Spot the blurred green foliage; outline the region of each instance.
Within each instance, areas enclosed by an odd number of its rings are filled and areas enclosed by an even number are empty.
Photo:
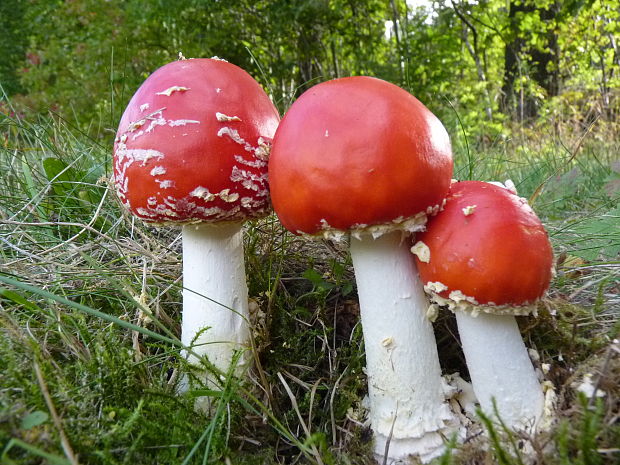
[[[18,75],[20,66],[24,66],[24,63],[27,58],[26,53],[28,46],[27,34],[23,33],[27,31],[24,20],[25,6],[25,2],[18,0],[6,0],[0,3],[0,84],[2,88],[0,92],[0,101],[3,93],[10,95],[23,91]]]
[[[131,94],[152,71],[182,54],[187,57],[220,56],[244,68],[265,86],[282,112],[287,109],[294,98],[316,82],[343,76],[361,74],[383,78],[407,88],[457,131],[491,141],[505,133],[511,121],[522,122],[533,115],[557,123],[565,120],[590,122],[597,117],[612,122],[619,111],[618,91],[620,64],[618,37],[619,12],[613,0],[534,1],[530,0],[438,0],[420,8],[404,0],[298,0],[239,0],[231,2],[212,0],[145,1],[141,0],[3,0],[0,7],[0,83],[21,111],[57,112],[91,134],[102,134],[101,128],[113,131]]]

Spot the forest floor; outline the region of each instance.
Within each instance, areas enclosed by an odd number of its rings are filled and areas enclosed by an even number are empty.
[[[177,373],[187,368],[179,354],[181,280],[180,230],[173,228],[152,228],[130,217],[120,209],[109,184],[110,148],[53,119],[33,123],[5,117],[0,126],[0,462],[7,464],[294,464],[371,464],[371,438],[362,401],[366,393],[363,344],[353,271],[346,246],[296,237],[285,232],[274,216],[248,224],[245,230],[246,267],[253,312],[254,365],[246,382],[228,375],[221,392],[212,392],[212,414],[196,413],[193,397],[176,395]],[[546,225],[555,250],[557,273],[536,317],[519,317],[523,338],[557,394],[553,429],[531,437],[510,433],[496,423],[486,422],[484,433],[461,444],[450,444],[440,464],[602,464],[620,461],[620,206],[620,157],[617,141],[600,131],[566,127],[560,134],[540,127],[475,148],[455,142],[456,179],[512,180]],[[434,325],[443,371],[468,377],[453,316],[443,311]]]

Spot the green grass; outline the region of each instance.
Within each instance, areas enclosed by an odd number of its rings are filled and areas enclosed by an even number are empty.
[[[180,284],[180,231],[173,228],[153,229],[123,213],[108,186],[110,151],[108,142],[94,141],[60,121],[50,119],[33,122],[0,116],[0,401],[0,463],[103,464],[277,464],[282,463],[371,464],[371,434],[364,424],[362,401],[365,394],[364,356],[351,261],[344,246],[304,240],[286,233],[273,216],[247,225],[245,239],[249,294],[256,304],[252,317],[256,362],[248,382],[227,375],[222,392],[209,392],[213,407],[210,415],[194,412],[192,395],[180,396],[175,392],[178,373],[188,369],[179,355]],[[483,417],[491,447],[480,447],[480,437],[450,448],[437,464],[523,463],[524,444],[538,463],[594,465],[618,461],[620,361],[618,343],[620,303],[620,213],[618,209],[618,152],[613,137],[583,132],[568,136],[526,134],[480,146],[455,138],[456,177],[515,182],[522,196],[534,199],[534,206],[548,228],[558,258],[557,275],[538,319],[521,319],[526,344],[537,349],[558,395],[558,421],[552,431],[533,438],[519,437]],[[435,326],[444,371],[466,373],[450,314],[442,314]],[[605,397],[589,400],[575,390],[585,374],[591,374]]]

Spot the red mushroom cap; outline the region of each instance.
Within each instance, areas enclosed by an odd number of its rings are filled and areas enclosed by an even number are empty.
[[[426,245],[430,252],[427,262],[416,258],[420,276],[427,289],[431,288],[439,297],[455,300],[465,299],[484,308],[477,309],[493,313],[493,306],[505,306],[514,307],[531,305],[544,295],[552,279],[553,252],[546,230],[526,200],[503,187],[480,181],[463,181],[452,185],[443,211],[429,221],[425,232],[416,235],[416,240]],[[520,313],[508,311],[503,313]]]
[[[190,59],[169,63],[151,74],[132,97],[121,119],[114,145],[114,178],[118,196],[125,207],[145,221],[159,223],[177,222],[181,223],[231,221],[263,216],[268,213],[270,205],[267,182],[267,164],[269,145],[279,122],[279,114],[267,95],[256,81],[242,69],[223,60],[211,59]]]
[[[420,102],[405,90],[379,79],[358,76],[338,79],[316,85],[303,94],[289,109],[276,132],[269,162],[270,187],[274,209],[285,227],[296,234],[329,234],[334,231],[367,230],[375,225],[385,226],[382,230],[409,229],[407,221],[416,217],[418,225],[426,221],[426,213],[437,212],[449,188],[453,166],[449,137],[440,121]]]

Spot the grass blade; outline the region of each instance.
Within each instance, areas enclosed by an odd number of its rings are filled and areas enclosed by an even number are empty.
[[[34,455],[43,458],[52,465],[72,465],[69,461],[59,456],[48,453],[17,438],[12,438],[7,444],[0,457],[1,463],[10,465],[19,463],[10,459],[7,455],[10,450],[16,446]]]
[[[64,305],[66,305],[77,310],[117,325],[124,328],[134,331],[180,348],[185,348],[180,340],[164,336],[134,324],[124,321],[119,318],[91,308],[31,285],[22,282],[16,279],[10,278],[6,276],[0,275],[0,282],[38,295],[45,298],[53,300]]]

